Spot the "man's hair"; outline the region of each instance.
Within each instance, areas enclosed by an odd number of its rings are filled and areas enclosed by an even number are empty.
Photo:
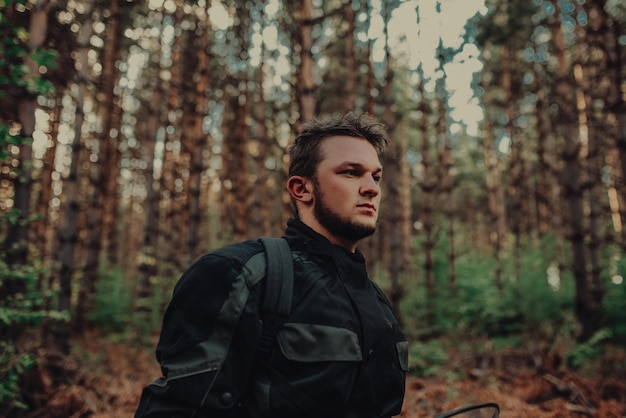
[[[375,149],[379,156],[384,152],[389,140],[383,124],[375,120],[367,114],[358,115],[353,112],[346,112],[324,120],[315,118],[304,124],[301,131],[289,149],[289,177],[296,175],[315,180],[317,168],[322,159],[321,150],[321,144],[325,138],[333,136],[345,136],[362,138],[368,141]]]

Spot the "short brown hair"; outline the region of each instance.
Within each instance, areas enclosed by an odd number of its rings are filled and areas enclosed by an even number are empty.
[[[301,131],[289,149],[289,177],[296,175],[312,179],[315,178],[317,168],[322,158],[320,145],[323,139],[332,136],[345,136],[362,138],[368,141],[375,149],[379,156],[383,153],[388,143],[388,138],[383,124],[375,120],[367,114],[358,115],[353,112],[347,112],[342,114],[337,114],[327,119],[315,118],[304,124]]]

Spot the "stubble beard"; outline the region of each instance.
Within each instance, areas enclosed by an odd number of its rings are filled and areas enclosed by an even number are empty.
[[[324,195],[320,192],[317,186],[314,191],[314,197],[315,201],[314,208],[314,215],[319,223],[333,235],[339,237],[352,241],[356,243],[362,239],[372,235],[376,229],[376,225],[369,225],[355,222],[348,218],[343,217],[335,212],[326,205]]]

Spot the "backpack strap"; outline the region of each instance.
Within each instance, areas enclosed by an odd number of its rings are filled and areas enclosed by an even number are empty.
[[[259,345],[260,350],[269,353],[273,347],[276,335],[282,325],[288,318],[291,308],[293,288],[293,262],[289,245],[284,238],[262,237],[258,239],[264,246],[266,258],[266,274],[265,293],[262,304],[263,332]]]
[[[276,336],[282,325],[288,318],[291,308],[293,289],[293,261],[290,248],[285,238],[260,237],[259,241],[263,244],[266,256],[266,273],[265,294],[263,298],[261,316],[262,314],[263,329],[257,350],[262,354],[260,359],[273,382],[275,390],[302,407],[302,418],[318,418],[330,415],[306,394],[302,392],[294,386],[286,379],[270,364],[269,359],[276,340]]]

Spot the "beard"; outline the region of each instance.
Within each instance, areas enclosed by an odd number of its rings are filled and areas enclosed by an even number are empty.
[[[326,205],[324,194],[319,189],[319,187],[315,187],[314,192],[315,205],[314,206],[314,215],[320,224],[326,228],[332,235],[356,242],[373,234],[376,229],[376,225],[371,225],[354,222],[350,218],[343,217],[335,212]]]

